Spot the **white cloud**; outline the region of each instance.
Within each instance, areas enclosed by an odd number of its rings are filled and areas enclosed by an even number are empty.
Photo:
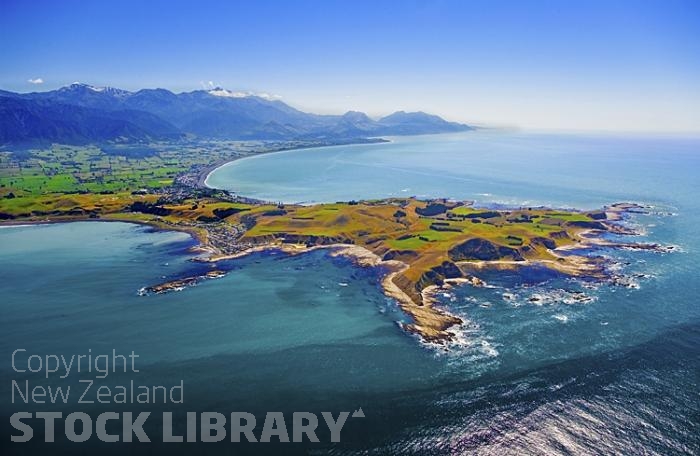
[[[272,94],[261,92],[263,93],[256,93],[252,95],[256,96],[269,100],[278,100],[282,98],[282,96],[276,94]]]
[[[261,92],[243,91],[230,91],[217,86],[214,88],[209,90],[208,93],[215,96],[233,98],[257,97],[265,99],[270,101],[277,100],[281,99],[282,97],[278,95]]]
[[[213,81],[209,81],[199,80],[200,86],[210,94],[215,96],[231,98],[259,97],[271,101],[282,99],[282,96],[276,94],[272,94],[264,92],[257,92],[245,90],[232,91],[222,88],[221,84],[216,83]]]
[[[44,82],[42,78],[37,78],[31,79],[31,78],[27,80],[28,83],[37,85],[39,84],[43,84],[43,82]]]

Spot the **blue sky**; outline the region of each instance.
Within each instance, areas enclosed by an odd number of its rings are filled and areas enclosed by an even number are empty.
[[[376,116],[400,109],[430,111],[458,121],[539,129],[700,132],[700,1],[599,1],[359,1],[230,1],[226,2],[144,1],[32,1],[0,0],[0,88],[17,91],[49,90],[75,81],[132,89],[162,87],[177,91],[195,90],[211,82],[226,88],[274,94],[296,107],[321,113],[340,113],[354,108]]]

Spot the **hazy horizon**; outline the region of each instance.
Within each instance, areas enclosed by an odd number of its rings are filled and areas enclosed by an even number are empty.
[[[700,4],[693,2],[588,2],[582,6],[553,1],[527,5],[514,2],[372,2],[216,4],[203,8],[187,2],[32,2],[9,1],[0,6],[0,51],[9,64],[0,69],[1,88],[19,92],[52,90],[76,81],[131,90],[160,87],[177,92],[220,86],[231,90],[271,95],[301,110],[322,114],[338,114],[355,109],[376,118],[398,110],[430,112],[450,120],[488,127],[512,127],[532,130],[700,134]]]

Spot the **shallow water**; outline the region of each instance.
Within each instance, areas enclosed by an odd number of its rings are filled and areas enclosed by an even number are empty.
[[[364,410],[366,419],[352,421],[344,430],[341,445],[320,447],[335,453],[406,454],[691,454],[700,451],[696,429],[699,424],[700,330],[697,272],[700,248],[697,189],[700,154],[697,141],[477,133],[400,139],[391,144],[340,147],[287,152],[238,161],[213,173],[208,183],[239,190],[246,195],[285,201],[327,201],[409,194],[477,199],[479,203],[538,204],[591,208],[618,201],[631,200],[655,205],[661,214],[639,215],[630,220],[646,230],[645,240],[678,245],[683,251],[669,254],[611,251],[597,252],[613,257],[639,288],[595,286],[531,271],[524,275],[497,273],[484,275],[493,288],[453,288],[440,297],[444,306],[466,319],[461,345],[447,353],[425,347],[399,330],[394,321],[405,318],[378,288],[381,271],[359,268],[321,251],[293,257],[273,253],[259,254],[223,264],[229,275],[174,294],[138,297],[137,289],[169,278],[203,272],[208,266],[189,262],[190,237],[122,223],[80,223],[0,229],[0,288],[3,312],[0,350],[7,361],[19,340],[28,353],[75,353],[135,350],[142,368],[136,380],[145,384],[173,384],[183,378],[186,394],[185,404],[173,410],[272,411]],[[26,378],[0,363],[1,384]],[[14,410],[6,392],[0,398],[4,414]],[[583,303],[571,299],[576,290],[591,298]],[[130,377],[114,375],[105,381],[117,384]],[[284,451],[307,451],[307,447],[292,446]],[[303,174],[284,171],[302,168]]]

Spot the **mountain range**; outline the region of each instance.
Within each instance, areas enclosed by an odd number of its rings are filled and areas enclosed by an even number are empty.
[[[211,90],[199,90],[177,94],[164,89],[144,89],[134,92],[108,87],[96,87],[79,82],[56,90],[44,92],[18,93],[0,90],[0,144],[51,143],[79,144],[101,142],[137,142],[159,140],[193,139],[266,140],[323,139],[337,140],[380,136],[426,134],[465,131],[474,129],[468,125],[447,121],[437,116],[419,112],[397,112],[376,120],[360,112],[350,111],[342,115],[321,115],[303,112],[271,97],[231,91],[218,87]]]

